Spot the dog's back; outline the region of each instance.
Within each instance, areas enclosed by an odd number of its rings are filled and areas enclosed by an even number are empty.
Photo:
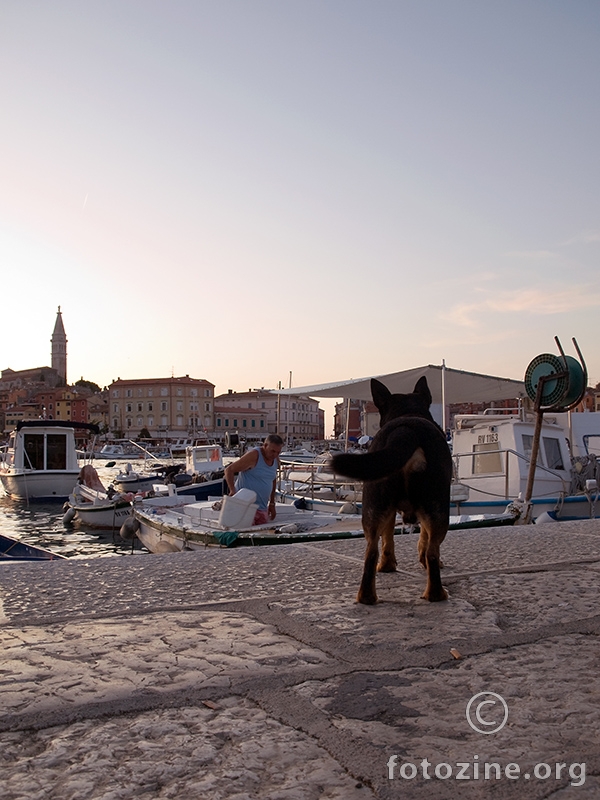
[[[393,571],[396,567],[393,544],[393,529],[396,512],[402,512],[405,522],[417,522],[421,524],[422,539],[419,545],[421,561],[428,567],[428,557],[435,558],[435,553],[428,554],[430,542],[436,543],[438,551],[448,527],[452,465],[450,452],[444,434],[430,415],[431,395],[425,378],[420,378],[412,395],[392,394],[380,381],[372,380],[373,399],[381,415],[381,426],[366,455],[342,454],[334,457],[332,464],[334,471],[345,476],[363,481],[363,522],[367,539],[374,541],[377,551],[379,536],[384,538],[383,554],[378,569],[382,571]],[[375,602],[374,567],[371,574],[367,565],[369,553],[368,547],[362,586],[358,598],[360,602]],[[441,583],[433,590],[429,584],[425,595],[430,599],[445,599]]]

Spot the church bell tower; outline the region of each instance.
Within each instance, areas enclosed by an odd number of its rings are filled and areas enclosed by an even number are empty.
[[[67,385],[67,339],[63,324],[61,310],[59,305],[53,333],[51,339],[51,367],[56,370],[64,384]]]

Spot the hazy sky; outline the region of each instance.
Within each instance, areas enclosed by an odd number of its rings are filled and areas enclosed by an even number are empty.
[[[83,376],[104,386],[114,379],[188,374],[215,382],[217,392],[283,384],[299,385],[395,371],[432,363],[519,379],[538,353],[555,352],[554,334],[570,354],[574,335],[587,359],[591,382],[600,381],[600,101],[600,3],[593,0],[141,0],[0,0],[0,254],[3,280],[1,368],[23,369],[50,363],[50,337],[59,303],[68,337],[69,380]]]

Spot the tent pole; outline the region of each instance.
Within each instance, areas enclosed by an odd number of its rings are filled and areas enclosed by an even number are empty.
[[[442,427],[445,434],[447,429],[446,408],[446,399],[445,372],[446,370],[445,359],[442,359],[441,387],[442,414]]]
[[[349,396],[346,400],[346,411],[345,440],[345,444],[344,451],[346,452],[348,451],[349,437],[349,423],[350,401],[351,403]]]

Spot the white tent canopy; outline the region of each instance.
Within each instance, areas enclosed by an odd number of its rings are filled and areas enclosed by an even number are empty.
[[[444,366],[428,365],[421,367],[383,375],[374,375],[393,393],[411,393],[416,383],[422,376],[426,376],[434,404],[493,402],[526,396],[524,382],[448,368]],[[326,398],[343,398],[359,400],[371,400],[371,377],[278,390],[277,393],[283,395],[300,395]]]

